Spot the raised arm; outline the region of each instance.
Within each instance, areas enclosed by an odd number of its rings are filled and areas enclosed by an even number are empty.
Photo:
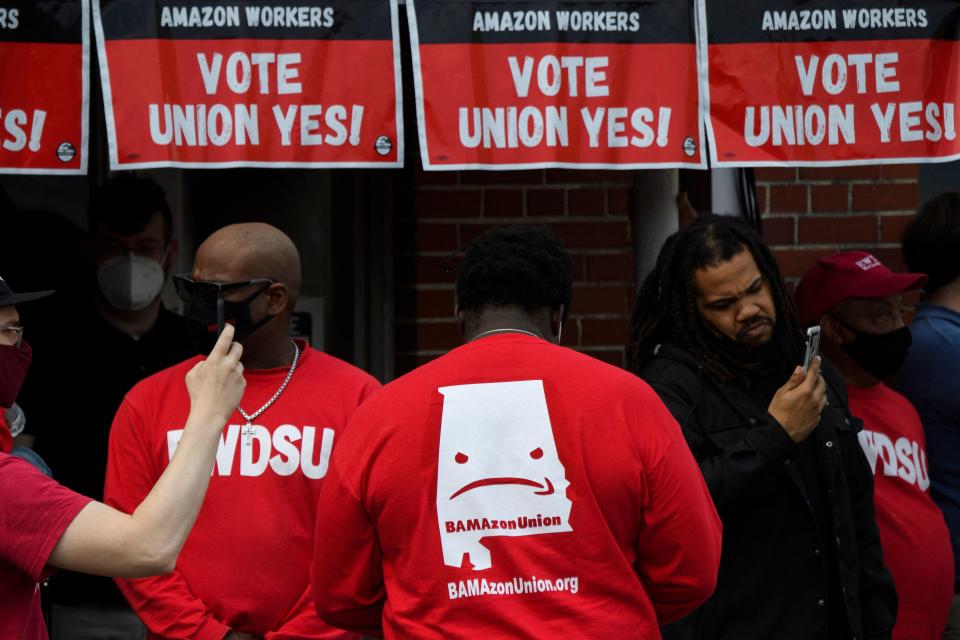
[[[191,369],[185,377],[192,406],[181,441],[172,460],[151,491],[130,516],[99,502],[92,502],[82,509],[67,528],[52,552],[48,564],[56,567],[105,576],[138,577],[170,572],[199,512],[210,478],[222,429],[241,397],[245,385],[240,360],[242,345],[232,342],[233,327],[227,325],[208,358]]]

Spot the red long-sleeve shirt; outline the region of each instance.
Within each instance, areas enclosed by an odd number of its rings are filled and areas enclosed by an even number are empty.
[[[172,574],[155,578],[116,581],[155,639],[220,640],[230,629],[278,640],[313,638],[342,640],[355,637],[322,624],[313,609],[308,577],[317,499],[333,446],[351,413],[380,384],[359,369],[307,347],[291,380],[276,402],[255,420],[249,443],[242,432],[245,422],[236,411],[225,427],[205,502]],[[189,412],[189,401],[183,377],[198,359],[192,359],[143,380],[129,392],[117,414],[112,428],[105,494],[107,503],[129,513],[142,501],[167,466]],[[249,412],[255,411],[275,393],[289,369],[244,370],[247,386],[240,406]]]
[[[320,617],[339,627],[390,638],[658,638],[658,626],[689,613],[712,593],[719,565],[721,525],[701,475],[675,421],[653,391],[634,375],[525,334],[503,334],[474,341],[388,385],[358,410],[347,427],[320,496],[312,576],[313,590]]]

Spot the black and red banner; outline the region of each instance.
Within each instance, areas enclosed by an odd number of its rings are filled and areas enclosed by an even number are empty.
[[[89,9],[86,0],[54,0],[42,2],[21,0],[0,3],[0,173],[41,174],[82,174],[86,172],[87,155],[89,38]]]
[[[693,5],[686,0],[646,0],[599,2],[465,0],[407,0],[412,45],[421,155],[425,170],[573,167],[586,168],[705,167],[698,99],[697,60]]]
[[[100,63],[112,168],[159,167],[402,167],[398,22],[396,0],[322,0],[226,2],[222,0],[94,0],[94,18]]]
[[[956,0],[878,0],[867,3],[832,0],[698,0],[701,21],[706,21],[708,37],[706,48],[709,104],[708,131],[712,166],[840,165],[901,162],[932,162],[960,159],[960,3]]]

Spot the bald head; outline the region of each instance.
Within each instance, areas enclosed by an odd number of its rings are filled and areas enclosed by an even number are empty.
[[[221,282],[231,282],[262,278],[268,278],[284,284],[288,291],[291,304],[295,303],[301,286],[301,268],[299,254],[292,240],[277,228],[265,223],[244,223],[225,226],[212,234],[199,246],[194,260],[193,277],[198,280]]]

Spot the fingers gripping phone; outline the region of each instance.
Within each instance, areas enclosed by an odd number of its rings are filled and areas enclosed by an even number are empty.
[[[808,328],[806,334],[806,344],[805,353],[803,361],[803,373],[806,374],[814,358],[819,355],[819,349],[821,333],[821,327],[819,325]]]

